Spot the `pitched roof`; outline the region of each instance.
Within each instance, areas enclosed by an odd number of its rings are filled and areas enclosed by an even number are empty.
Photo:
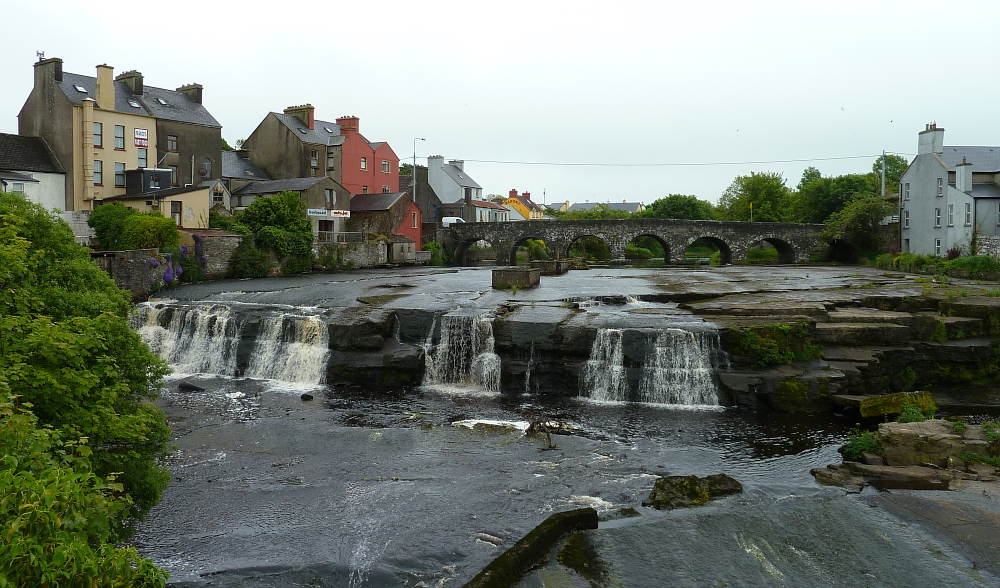
[[[958,164],[962,163],[963,156],[973,167],[973,172],[1000,172],[1000,147],[992,146],[944,146],[940,159],[953,171]]]
[[[506,212],[507,208],[505,206],[495,203],[488,201],[474,200],[470,201],[476,206],[480,208],[488,208],[501,210]]]
[[[326,176],[315,177],[284,179],[252,182],[233,191],[232,194],[238,195],[269,194],[285,191],[304,191],[329,178]]]
[[[38,180],[27,174],[16,172],[0,170],[0,180],[9,180],[15,182],[31,182],[38,183]]]
[[[463,187],[482,188],[477,182],[470,177],[468,175],[465,171],[452,164],[444,164],[442,168],[456,183]]]
[[[609,210],[623,211],[631,213],[635,213],[643,206],[641,202],[621,203],[614,203],[606,202],[604,203],[576,203],[569,207],[568,212],[581,211],[589,211],[599,204],[602,204],[607,206]]]
[[[188,96],[181,92],[148,86],[143,86],[143,94],[135,95],[124,81],[115,81],[115,110],[122,113],[151,115],[161,119],[218,128],[222,125],[211,115],[203,105],[195,102]],[[68,72],[63,74],[63,80],[57,83],[64,94],[73,104],[80,104],[86,98],[96,99],[97,78]]]
[[[359,194],[351,196],[350,207],[351,212],[380,211],[388,210],[398,202],[407,192],[395,192],[393,193],[379,193]]]
[[[207,190],[208,186],[184,186],[151,191],[138,194],[127,194],[119,195],[103,198],[104,201],[133,200],[145,200],[153,198],[160,198],[198,191]]]
[[[20,171],[44,173],[64,173],[64,171],[44,141],[38,137],[29,137],[4,133],[0,133],[0,169],[14,171]]]
[[[247,157],[240,155],[247,152],[235,151],[222,151],[222,177],[249,180],[269,180],[269,177]]]
[[[513,197],[519,201],[524,205],[530,210],[539,211],[543,211],[544,209],[529,198],[527,198],[522,195],[517,195]]]
[[[1000,198],[1000,186],[990,183],[975,183],[972,187],[972,194],[973,198]]]

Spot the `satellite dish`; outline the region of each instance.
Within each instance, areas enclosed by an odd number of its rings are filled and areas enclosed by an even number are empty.
[[[206,177],[209,173],[207,169],[203,168],[202,168],[198,170],[198,174],[202,177]]]

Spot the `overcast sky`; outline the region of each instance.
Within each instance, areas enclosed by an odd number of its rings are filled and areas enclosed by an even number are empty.
[[[415,137],[418,162],[433,154],[466,161],[466,170],[489,194],[528,190],[537,202],[588,201],[652,201],[671,193],[692,194],[715,203],[734,177],[754,171],[779,171],[793,188],[809,164],[828,175],[868,171],[882,150],[913,156],[919,131],[932,121],[945,128],[948,145],[1000,145],[1000,116],[996,116],[999,79],[992,68],[1000,52],[1000,2],[645,2],[641,1],[367,2],[228,2],[176,0],[165,3],[0,0],[6,25],[0,61],[5,81],[0,99],[0,132],[17,133],[17,115],[31,89],[36,50],[64,60],[64,71],[94,76],[97,64],[142,71],[147,85],[172,89],[194,81],[204,86],[204,104],[220,122],[228,142],[247,137],[268,112],[303,103],[313,103],[320,121],[355,114],[367,139],[388,142],[403,162],[412,161]]]

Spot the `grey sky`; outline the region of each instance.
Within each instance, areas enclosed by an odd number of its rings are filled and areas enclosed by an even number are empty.
[[[0,102],[0,131],[17,133],[17,114],[31,89],[35,51],[62,58],[67,72],[93,75],[97,64],[142,71],[147,85],[170,88],[193,82],[204,84],[204,104],[223,125],[223,136],[231,143],[248,135],[268,112],[307,102],[315,105],[317,118],[331,121],[342,115],[360,116],[361,132],[372,141],[388,141],[402,161],[411,161],[415,136],[419,163],[430,153],[467,161],[466,169],[490,194],[529,190],[536,201],[559,202],[654,200],[670,193],[691,194],[715,202],[735,176],[755,171],[780,171],[793,188],[808,164],[828,175],[869,171],[874,158],[744,165],[674,166],[563,166],[484,163],[494,161],[606,164],[670,164],[843,158],[887,152],[915,153],[917,133],[930,121],[946,128],[945,144],[1000,144],[1000,117],[994,116],[1000,80],[981,64],[998,56],[1000,3],[974,2],[947,5],[927,2],[546,2],[311,2],[303,4],[175,0],[162,6],[112,0],[100,16],[92,3],[54,1],[31,3],[0,0],[7,25],[0,62],[6,80]]]

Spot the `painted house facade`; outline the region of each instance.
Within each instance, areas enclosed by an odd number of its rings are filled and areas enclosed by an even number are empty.
[[[273,179],[283,179],[328,176],[342,186],[349,194],[370,193],[394,193],[399,191],[399,159],[386,142],[371,142],[360,133],[358,116],[340,117],[334,122],[316,120],[313,105],[287,107],[282,113],[270,112],[241,146],[248,151],[251,161]]]
[[[233,210],[242,210],[249,205],[257,198],[263,196],[272,196],[284,191],[298,192],[300,199],[304,202],[316,240],[321,242],[334,240],[334,233],[344,232],[346,219],[350,217],[350,196],[343,187],[327,176],[269,180],[248,183],[237,189],[233,190],[231,200]]]
[[[352,197],[350,203],[351,218],[348,224],[349,230],[371,233],[378,233],[389,237],[396,236],[404,237],[414,244],[413,252],[419,251],[422,240],[422,214],[408,193],[404,192],[397,193],[357,194]]]
[[[0,132],[0,192],[22,192],[28,200],[39,204],[48,210],[58,209],[63,211],[65,204],[65,174],[54,155],[43,140],[37,137],[28,137]]]
[[[900,250],[917,254],[945,256],[953,249],[969,255],[976,234],[988,236],[1000,235],[1000,147],[980,146],[944,146],[944,129],[931,124],[918,134],[918,153],[900,179]]]
[[[511,189],[507,198],[502,205],[516,210],[520,218],[515,220],[541,220],[544,215],[544,209],[531,200],[529,191],[519,195],[517,190]]]

